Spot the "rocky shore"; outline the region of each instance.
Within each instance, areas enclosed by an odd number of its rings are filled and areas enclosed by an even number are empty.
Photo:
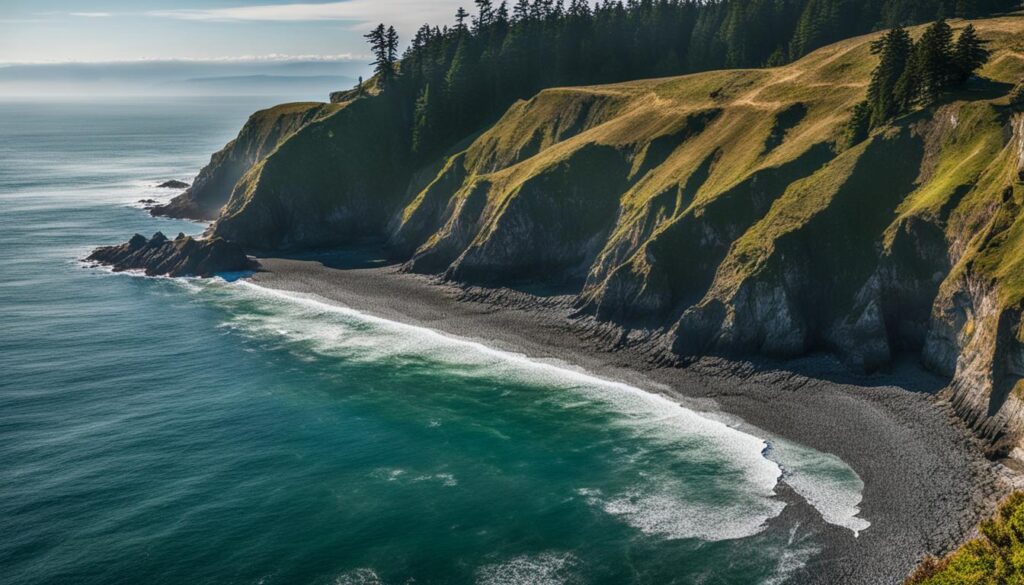
[[[124,244],[98,248],[87,257],[86,261],[111,266],[114,271],[143,270],[147,276],[187,276],[210,277],[223,273],[248,271],[258,269],[258,263],[247,256],[240,246],[220,238],[200,239],[180,234],[173,241],[160,232],[150,238],[137,234]]]
[[[758,432],[787,439],[839,456],[853,467],[865,483],[862,515],[872,526],[855,539],[850,532],[826,524],[807,506],[797,507],[802,529],[813,530],[826,547],[793,582],[859,584],[900,583],[925,554],[942,554],[969,537],[977,523],[1017,481],[1011,470],[984,458],[984,446],[956,415],[943,390],[947,381],[926,372],[910,360],[901,361],[889,373],[866,376],[855,375],[835,359],[817,355],[790,362],[743,362],[706,358],[681,367],[666,358],[657,335],[641,330],[625,331],[574,313],[570,296],[551,291],[458,286],[427,277],[402,273],[396,266],[382,266],[372,255],[357,259],[351,254],[304,259],[260,259],[263,270],[251,279],[262,286],[313,295],[374,315],[483,341],[490,346],[540,359],[557,360],[607,377],[672,396],[689,407],[735,418],[736,424],[754,426]]]

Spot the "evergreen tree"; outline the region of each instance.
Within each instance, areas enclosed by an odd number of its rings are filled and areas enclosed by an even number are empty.
[[[388,68],[392,75],[394,75],[397,69],[397,65],[399,45],[399,37],[396,30],[393,26],[389,26],[385,35],[386,53]]]
[[[470,83],[468,56],[468,44],[464,41],[460,41],[445,77],[446,92],[452,103],[457,104],[467,97]],[[457,114],[459,108],[453,108],[453,114]]]
[[[469,18],[469,14],[463,7],[459,7],[456,12],[455,16],[456,20],[456,25],[455,29],[458,34],[466,33],[467,27],[465,21]]]
[[[939,19],[927,28],[915,46],[913,64],[913,73],[917,89],[916,96],[921,103],[927,105],[935,102],[940,94],[952,84],[956,73],[953,58],[953,31],[944,19]]]
[[[474,0],[477,7],[478,15],[474,20],[474,28],[477,33],[488,28],[493,23],[495,15],[493,5],[491,0]]]
[[[846,127],[845,139],[848,146],[851,146],[862,141],[867,137],[871,127],[871,109],[867,101],[861,101],[852,109],[851,118]]]
[[[960,34],[953,50],[954,74],[954,84],[959,86],[967,82],[970,77],[987,62],[990,53],[984,46],[985,42],[978,38],[973,25],[968,24]]]
[[[870,125],[874,127],[883,123],[900,113],[901,107],[896,91],[897,85],[903,77],[911,55],[913,44],[908,32],[898,25],[880,39],[872,44],[872,53],[880,55],[880,61],[873,73],[868,88],[867,102],[870,114]]]
[[[433,137],[433,124],[435,115],[432,109],[432,103],[430,95],[430,85],[426,84],[416,101],[414,113],[414,121],[412,141],[412,149],[414,154],[421,155],[428,151]]]
[[[513,22],[520,23],[528,20],[531,12],[529,0],[517,0],[513,9]]]
[[[386,87],[394,77],[397,58],[398,37],[393,27],[385,28],[385,24],[380,24],[364,36],[369,40],[374,58],[374,69],[380,80],[382,87]]]

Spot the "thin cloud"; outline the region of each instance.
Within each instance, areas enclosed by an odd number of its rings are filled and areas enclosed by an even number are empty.
[[[322,54],[282,54],[275,53],[263,55],[221,56],[207,57],[151,57],[145,57],[134,59],[102,60],[53,60],[31,61],[0,61],[0,67],[24,65],[109,65],[143,63],[194,63],[198,64],[209,63],[286,63],[295,62],[299,63],[320,62],[360,62],[372,59],[369,54],[347,53],[326,55]]]
[[[341,2],[262,5],[201,9],[176,9],[149,11],[149,16],[197,21],[221,21],[296,22],[327,21],[348,21],[359,27],[380,22],[384,22],[404,28],[425,23],[440,25],[450,22],[456,9],[461,5],[472,4],[469,0],[426,1],[422,0],[350,0]]]
[[[113,14],[106,12],[72,12],[68,15],[72,16],[88,18],[104,18],[111,17]]]

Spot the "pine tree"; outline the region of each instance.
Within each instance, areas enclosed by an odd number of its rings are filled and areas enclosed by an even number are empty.
[[[393,26],[389,26],[385,35],[386,55],[388,66],[391,75],[394,75],[397,69],[397,65],[399,45],[399,37],[396,30]]]
[[[393,27],[385,28],[384,24],[380,24],[369,33],[363,36],[369,40],[374,58],[374,69],[379,78],[382,87],[388,86],[395,76],[397,59],[398,43],[398,35]]]
[[[847,124],[845,135],[847,146],[851,146],[860,142],[866,139],[871,128],[871,109],[867,101],[860,102],[852,109],[851,118]]]
[[[886,35],[871,45],[872,53],[880,55],[880,61],[873,73],[869,84],[867,100],[870,113],[870,126],[874,127],[886,122],[900,113],[902,109],[896,94],[897,85],[903,77],[911,55],[913,44],[908,32],[898,25],[889,31]]]
[[[941,93],[951,85],[956,74],[953,58],[953,31],[944,19],[939,19],[927,28],[915,46],[913,67],[916,78],[917,92],[917,99],[923,104],[927,105],[935,102]]]
[[[467,44],[465,40],[460,41],[445,77],[446,92],[450,100],[457,105],[462,106],[459,102],[465,99],[469,85],[468,58],[468,49]]]
[[[513,22],[520,23],[527,21],[529,19],[531,10],[530,7],[529,0],[517,0],[513,9]]]
[[[386,38],[386,30],[385,25],[381,23],[364,36],[368,41],[371,47],[371,51],[374,57],[374,62],[373,62],[375,73],[383,75],[388,66]]]
[[[466,32],[467,28],[466,21],[470,15],[463,7],[459,7],[456,12],[455,16],[456,20],[456,32],[459,34]]]
[[[426,84],[415,102],[413,131],[412,142],[412,149],[414,154],[421,155],[430,150],[429,145],[433,127],[434,115],[430,93],[430,85]]]
[[[966,83],[974,73],[986,63],[990,55],[989,51],[984,46],[985,42],[979,39],[973,26],[969,24],[961,32],[953,49],[954,77],[953,81],[954,85],[960,86]]]
[[[488,28],[493,23],[495,15],[493,5],[491,0],[474,0],[477,7],[478,15],[474,21],[474,27],[476,33]]]

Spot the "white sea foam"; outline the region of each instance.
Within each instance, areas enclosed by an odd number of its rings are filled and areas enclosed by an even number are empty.
[[[860,512],[859,506],[862,500],[863,482],[839,457],[810,449],[782,439],[771,439],[771,448],[767,454],[768,458],[778,463],[784,472],[784,481],[818,511],[826,522],[849,529],[856,535],[870,526],[870,522],[858,516]]]
[[[345,573],[335,578],[334,585],[382,585],[383,581],[380,578],[372,569],[364,568],[360,568]]]
[[[763,530],[764,520],[778,515],[786,505],[780,501],[762,498],[758,499],[753,498],[726,506],[697,505],[685,497],[680,497],[678,489],[667,489],[662,485],[659,492],[649,493],[637,490],[600,503],[605,512],[623,518],[631,525],[645,533],[673,539],[695,538],[707,541],[738,539],[754,535]]]
[[[764,456],[768,445],[756,429],[738,428],[727,419],[695,412],[664,396],[626,384],[598,377],[559,363],[541,361],[421,327],[383,319],[307,295],[265,288],[244,280],[213,287],[223,294],[240,293],[243,300],[256,302],[257,310],[234,311],[230,325],[252,334],[286,338],[320,354],[356,361],[375,362],[388,359],[401,363],[435,363],[453,365],[448,375],[485,376],[558,388],[564,392],[553,395],[554,406],[565,408],[584,408],[588,404],[602,405],[616,414],[612,423],[649,443],[671,449],[686,445],[685,456],[694,460],[727,464],[731,501],[704,502],[697,494],[688,494],[683,484],[671,477],[644,478],[639,488],[620,493],[595,496],[595,505],[641,531],[667,538],[734,539],[760,533],[767,521],[779,514],[785,505],[775,497],[775,489],[786,467],[788,483],[829,521],[857,532],[868,524],[857,516],[862,485],[856,475],[837,458],[779,442],[772,458]]]
[[[504,562],[484,566],[477,571],[476,580],[477,585],[561,585],[573,582],[572,567],[577,564],[577,560],[571,554],[547,552],[537,555],[525,555],[516,557]]]

